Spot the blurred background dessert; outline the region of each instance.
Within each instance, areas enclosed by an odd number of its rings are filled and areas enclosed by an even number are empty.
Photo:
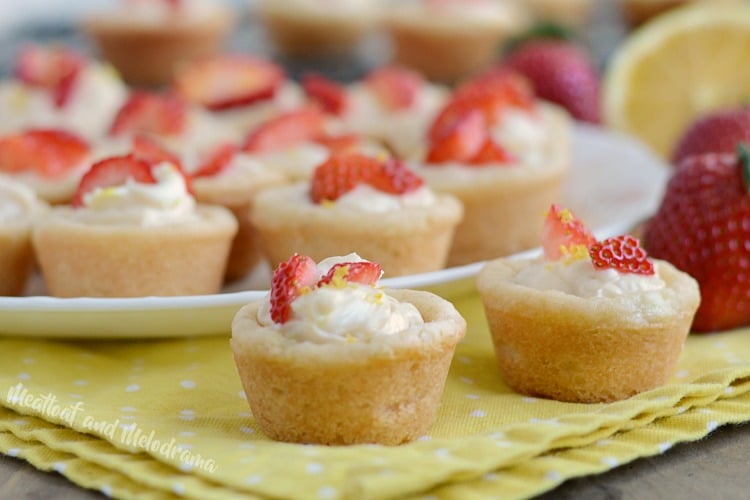
[[[169,82],[175,69],[186,62],[219,51],[234,25],[233,12],[220,2],[204,0],[125,0],[113,8],[97,10],[85,16],[82,23],[83,30],[87,33],[98,47],[101,55],[113,65],[127,82],[135,85],[156,86]]]

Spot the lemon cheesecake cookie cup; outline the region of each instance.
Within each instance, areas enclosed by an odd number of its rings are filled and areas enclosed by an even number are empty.
[[[165,162],[153,164],[128,156],[109,158],[94,164],[82,180],[72,206],[55,207],[34,226],[32,240],[44,281],[50,294],[59,297],[123,297],[215,294],[220,290],[231,242],[237,230],[237,222],[228,210],[219,206],[198,205],[187,191],[183,174],[173,165]]]
[[[497,259],[488,263],[478,275],[477,285],[485,310],[500,371],[505,382],[515,390],[524,394],[572,402],[590,403],[620,400],[667,383],[674,372],[700,300],[699,290],[694,279],[666,262],[648,258],[636,239],[630,236],[620,236],[599,242],[567,211],[561,211],[553,207],[547,227],[544,258],[522,260]]]
[[[455,348],[466,331],[466,322],[449,302],[428,292],[382,289],[376,284],[381,272],[377,264],[361,260],[355,255],[326,259],[318,265],[308,257],[295,255],[276,269],[269,297],[242,307],[233,320],[231,346],[245,393],[255,419],[265,434],[275,440],[333,445],[368,443],[396,445],[413,440],[425,433],[434,422]]]

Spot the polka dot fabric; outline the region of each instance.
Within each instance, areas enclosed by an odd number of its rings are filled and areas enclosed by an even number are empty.
[[[139,342],[54,342],[0,338],[0,452],[26,460],[42,470],[56,471],[80,485],[119,498],[221,498],[256,497],[329,499],[413,497],[464,498],[473,495],[521,498],[541,493],[572,477],[606,471],[643,456],[665,453],[677,442],[699,439],[724,423],[750,421],[750,329],[714,335],[690,337],[676,373],[669,385],[620,402],[590,405],[563,403],[515,394],[500,379],[480,302],[474,294],[454,301],[469,323],[469,333],[456,352],[437,421],[428,433],[412,443],[396,447],[375,446],[329,447],[279,443],[268,440],[257,426],[244,398],[226,337]]]

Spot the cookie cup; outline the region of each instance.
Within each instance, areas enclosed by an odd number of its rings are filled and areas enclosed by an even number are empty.
[[[424,324],[396,334],[376,336],[369,341],[318,344],[287,339],[278,329],[259,325],[256,315],[262,301],[251,303],[240,310],[233,320],[231,346],[245,393],[255,420],[268,437],[280,441],[334,445],[365,443],[396,445],[410,441],[424,434],[434,422],[456,345],[466,332],[466,322],[448,301],[427,292],[408,290],[387,290],[388,295],[413,304],[423,316]]]
[[[280,185],[286,183],[286,178],[281,174],[274,172],[250,173],[243,172],[238,175],[220,175],[212,177],[197,178],[193,180],[192,188],[197,201],[201,203],[220,205],[225,207],[231,211],[238,223],[237,233],[233,239],[226,267],[225,278],[230,281],[242,278],[250,272],[261,260],[261,254],[257,247],[255,231],[250,221],[251,209],[251,202],[258,193],[267,188]]]
[[[387,31],[392,41],[393,51],[393,62],[416,69],[429,79],[449,83],[455,82],[487,68],[497,59],[498,49],[505,40],[523,30],[526,25],[526,18],[514,9],[510,9],[507,17],[493,21],[485,20],[481,22],[464,22],[451,16],[430,16],[428,11],[394,8],[384,22]]]
[[[309,57],[352,54],[365,37],[371,33],[379,21],[379,12],[366,12],[353,15],[347,11],[339,12],[310,7],[299,10],[300,5],[291,5],[281,0],[263,0],[257,4],[257,13],[279,53],[286,56],[297,57]]]
[[[28,207],[28,212],[11,220],[0,221],[0,296],[17,296],[22,294],[29,277],[34,267],[34,254],[31,242],[31,229],[35,219],[41,216],[46,208],[43,204],[39,203],[37,207]]]
[[[103,58],[112,64],[129,84],[141,86],[160,86],[171,82],[175,69],[189,61],[218,52],[233,26],[233,21],[230,13],[218,9],[207,16],[179,18],[159,23],[125,19],[121,16],[105,14],[93,15],[84,20],[82,29],[96,43]]]
[[[541,109],[545,121],[549,122],[550,138],[542,155],[544,159],[540,165],[528,165],[488,166],[484,167],[428,165],[414,167],[434,191],[453,195],[460,200],[464,207],[464,216],[456,231],[448,260],[448,266],[457,266],[504,256],[538,246],[541,242],[542,224],[541,217],[552,203],[560,199],[563,182],[569,170],[571,154],[570,122],[568,116],[558,108],[544,104]]]
[[[698,286],[693,278],[663,261],[654,261],[666,286],[662,295],[670,310],[665,315],[649,311],[649,304],[640,304],[625,295],[614,298],[584,298],[554,290],[539,290],[515,282],[514,277],[531,261],[499,259],[486,264],[478,276],[477,287],[484,306],[500,371],[505,382],[519,393],[563,401],[584,403],[607,402],[624,399],[636,394],[665,384],[672,375],[690,329],[692,320],[700,300]]]
[[[56,207],[35,225],[32,234],[32,241],[46,286],[51,295],[59,297],[122,297],[200,295],[217,293],[221,288],[228,254],[232,240],[237,230],[237,222],[226,208],[214,206],[198,206],[196,216],[182,223],[148,226],[118,222],[110,223],[94,223],[76,216],[74,208]]]
[[[447,195],[438,196],[433,205],[405,207],[401,210],[378,213],[358,211],[332,204],[312,204],[307,195],[307,182],[291,186],[268,189],[258,195],[253,204],[251,217],[261,251],[274,268],[295,252],[308,255],[318,262],[331,255],[344,255],[356,251],[362,258],[381,264],[385,277],[390,277],[435,271],[444,267],[455,229],[463,214],[462,206],[454,197]]]

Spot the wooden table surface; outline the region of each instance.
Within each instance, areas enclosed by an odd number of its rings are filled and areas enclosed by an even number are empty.
[[[640,459],[605,473],[571,480],[538,498],[545,500],[559,500],[600,499],[615,500],[636,499],[640,500],[689,499],[737,500],[750,498],[750,424],[727,426],[718,429],[701,441],[677,445],[662,455]],[[8,457],[0,457],[0,499],[39,499],[54,498],[60,500],[91,500],[105,497],[97,492],[81,489],[58,474],[41,472],[21,460]]]

